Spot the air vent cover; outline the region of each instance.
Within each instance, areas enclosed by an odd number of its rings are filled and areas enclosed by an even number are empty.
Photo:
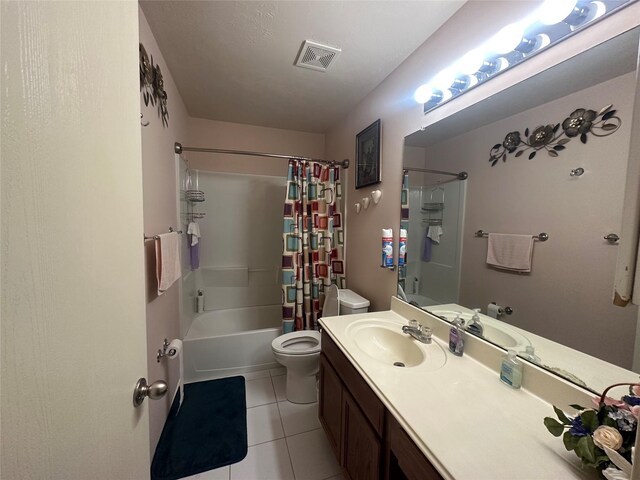
[[[320,71],[326,71],[341,51],[341,49],[336,48],[320,44],[307,40],[303,44],[296,61],[295,65],[302,67]]]

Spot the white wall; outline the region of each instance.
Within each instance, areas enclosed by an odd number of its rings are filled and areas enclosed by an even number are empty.
[[[460,301],[464,306],[485,308],[490,301],[513,307],[515,313],[503,320],[532,332],[627,368],[631,367],[637,307],[620,308],[612,304],[613,281],[618,247],[603,240],[603,236],[610,232],[621,233],[622,206],[631,131],[632,109],[636,80],[633,72],[428,147],[425,151],[427,168],[469,172]],[[518,158],[509,154],[506,163],[500,161],[494,168],[488,164],[489,151],[493,145],[502,141],[507,132],[560,122],[578,107],[598,109],[612,103],[622,121],[622,127],[611,136],[600,138],[590,135],[586,145],[575,137],[555,159],[540,151],[532,161],[527,159],[529,152]],[[548,242],[535,242],[532,272],[527,275],[514,274],[486,267],[486,239],[475,238],[473,233],[479,229],[501,233],[549,233]],[[570,170],[578,167],[586,169],[582,177],[570,177]]]
[[[286,177],[198,171],[199,188],[205,193],[205,202],[194,204],[197,210],[207,215],[198,222],[202,236],[200,240],[200,268],[194,272],[195,290],[203,289],[205,297],[205,311],[259,305],[281,304],[280,270],[282,255],[282,224],[283,206],[286,190]]]

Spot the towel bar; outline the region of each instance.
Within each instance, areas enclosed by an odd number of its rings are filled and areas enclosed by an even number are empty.
[[[533,238],[539,241],[543,242],[548,240],[549,239],[549,235],[543,232],[537,235],[532,235]],[[475,237],[487,237],[489,234],[489,232],[486,232],[481,229],[475,232]]]
[[[159,235],[149,236],[147,236],[143,234],[144,238],[144,241],[151,240],[156,240],[160,238]],[[173,233],[174,231],[173,227],[169,227],[169,233]],[[184,232],[181,229],[174,233],[181,234]]]

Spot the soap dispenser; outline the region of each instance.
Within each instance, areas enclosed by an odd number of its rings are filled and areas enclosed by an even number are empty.
[[[480,321],[480,315],[479,317],[480,308],[473,309],[474,313],[471,319],[467,325],[466,330],[478,336],[483,336],[483,326]]]
[[[460,316],[459,312],[454,320],[450,329],[449,340],[449,348],[450,352],[457,356],[462,356],[464,349],[464,332],[463,328],[464,322]]]
[[[532,362],[540,365],[542,363],[541,358],[536,355],[535,352],[535,348],[532,346],[526,346],[524,352],[520,352],[520,356],[523,358]]]
[[[515,350],[509,349],[506,356],[504,356],[501,363],[500,380],[504,383],[515,389],[521,388],[523,364],[517,359],[517,353]]]

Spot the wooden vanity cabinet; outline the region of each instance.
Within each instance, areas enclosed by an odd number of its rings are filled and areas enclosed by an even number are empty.
[[[352,480],[440,480],[441,477],[408,436],[335,343],[327,334],[323,331],[319,380],[320,384],[319,417],[330,443],[347,479]]]

